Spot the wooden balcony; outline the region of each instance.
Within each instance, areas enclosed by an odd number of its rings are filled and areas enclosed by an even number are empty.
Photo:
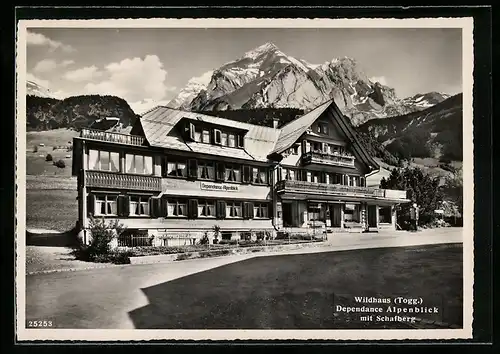
[[[144,145],[145,140],[144,137],[119,133],[103,131],[94,129],[87,128],[83,128],[80,133],[80,137],[87,139],[97,140],[122,144],[140,146]]]
[[[336,196],[353,197],[371,197],[388,199],[406,201],[406,191],[398,190],[390,190],[366,187],[358,187],[335,184],[317,183],[304,181],[286,180],[281,180],[276,185],[276,192],[281,193],[316,194]]]
[[[115,173],[96,171],[85,171],[85,184],[89,187],[94,187],[114,189],[132,190],[153,191],[161,191],[161,177],[136,175]]]
[[[345,154],[334,154],[315,151],[310,151],[302,155],[302,162],[304,165],[311,164],[317,164],[338,166],[349,167],[354,167],[354,163],[355,157],[351,155]]]

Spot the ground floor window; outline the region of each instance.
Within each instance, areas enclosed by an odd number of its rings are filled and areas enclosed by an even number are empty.
[[[391,207],[380,207],[379,210],[379,223],[390,223],[392,222],[391,211]]]
[[[167,201],[167,208],[168,216],[176,216],[187,217],[187,204],[185,200],[180,200],[170,199],[168,200]]]
[[[215,217],[215,202],[213,201],[200,200],[199,202],[198,200],[198,216],[201,217]]]
[[[130,199],[130,215],[135,216],[145,216],[149,215],[149,197],[143,196],[131,196]]]
[[[240,202],[227,202],[226,205],[226,217],[233,218],[242,217],[242,203]]]
[[[118,211],[117,210],[117,198],[119,198],[115,195],[97,195],[95,201],[95,215],[101,215],[112,216],[117,215]]]
[[[269,217],[268,210],[268,204],[266,203],[258,203],[254,204],[254,218],[267,218]]]
[[[347,222],[360,222],[360,205],[358,204],[345,204],[344,211],[344,221]]]

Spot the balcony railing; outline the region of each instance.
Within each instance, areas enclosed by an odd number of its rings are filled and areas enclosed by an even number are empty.
[[[144,143],[144,137],[112,132],[108,132],[89,128],[85,128],[81,130],[80,137],[88,139],[99,140],[109,142],[119,143],[123,144],[132,145],[142,146]]]
[[[113,173],[97,171],[85,171],[85,182],[87,187],[95,187],[115,189],[124,189],[150,191],[161,191],[161,178],[154,176],[147,176]]]
[[[318,194],[350,196],[367,197],[373,197],[406,200],[406,191],[396,190],[390,190],[374,188],[342,185],[334,184],[317,183],[304,181],[286,180],[281,180],[276,185],[277,192],[295,193]]]
[[[310,151],[302,155],[302,160],[303,164],[312,164],[310,163],[325,164],[339,166],[343,166],[354,167],[354,160],[355,160],[354,156],[347,154],[333,153],[329,153],[314,151]]]

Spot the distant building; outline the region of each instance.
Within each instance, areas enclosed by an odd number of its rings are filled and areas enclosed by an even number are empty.
[[[292,231],[310,231],[318,228],[339,231],[348,229],[362,231],[395,228],[395,204],[408,202],[405,191],[380,189],[366,187],[366,178],[379,170],[379,166],[358,141],[353,127],[333,101],[328,101],[280,128],[261,126],[163,107],[156,107],[139,118],[129,135],[83,128],[81,136],[74,139],[73,158],[73,175],[78,176],[79,222],[84,231],[88,226],[88,216],[93,215],[119,221],[127,227],[129,232],[146,235],[157,245],[194,242],[219,224],[223,238],[239,237],[241,233]]]

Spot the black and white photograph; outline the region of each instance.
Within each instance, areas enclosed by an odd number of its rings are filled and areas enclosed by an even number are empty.
[[[473,22],[471,18],[357,20],[265,19],[20,20],[17,27],[17,132],[16,329],[19,340],[64,340],[401,339],[472,339],[473,265],[473,126],[472,122]]]

